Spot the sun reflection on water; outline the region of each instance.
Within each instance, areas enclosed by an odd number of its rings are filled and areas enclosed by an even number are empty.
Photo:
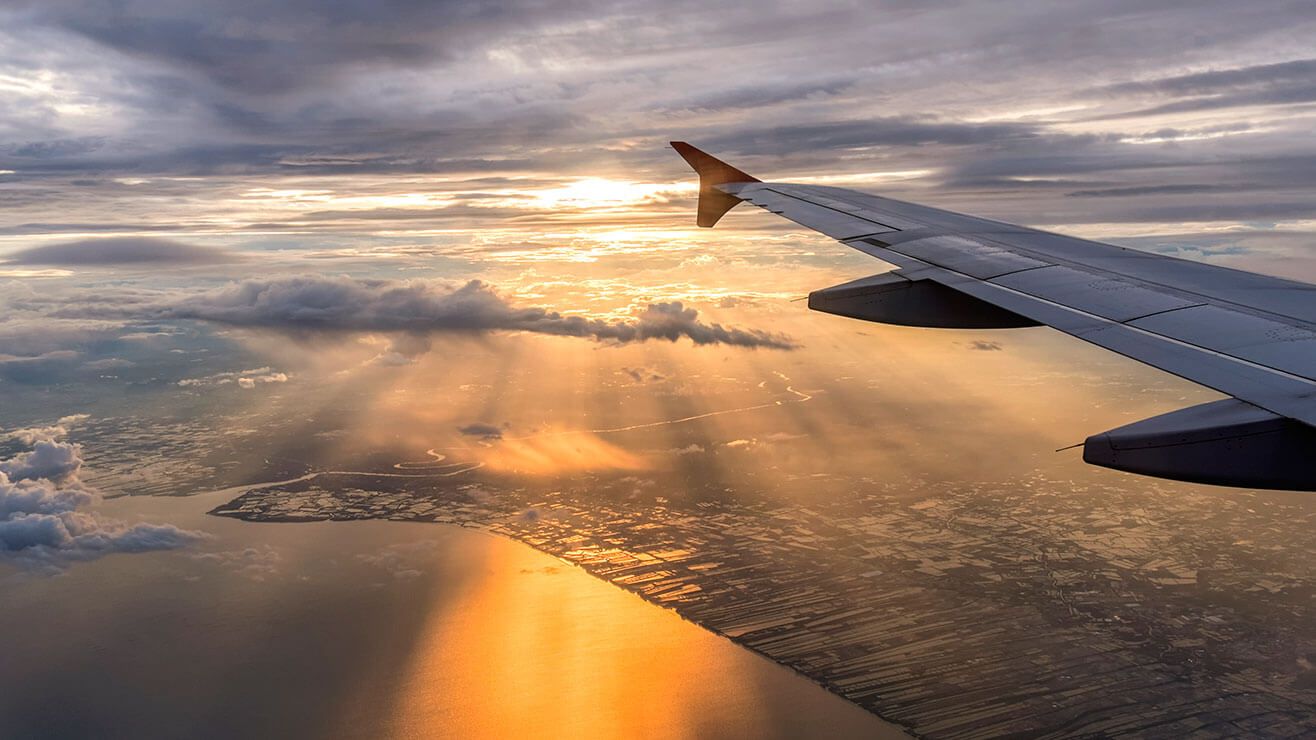
[[[704,718],[736,708],[746,737],[777,735],[762,687],[747,679],[744,663],[762,660],[745,652],[710,649],[722,638],[696,631],[672,613],[656,609],[637,609],[583,572],[566,566],[544,566],[542,557],[522,548],[493,548],[486,570],[521,573],[519,577],[478,579],[461,600],[462,610],[433,608],[404,673],[387,736],[493,738],[536,736],[587,738],[685,738],[702,736]],[[636,636],[629,644],[608,637],[620,633]],[[454,707],[453,695],[463,697]]]

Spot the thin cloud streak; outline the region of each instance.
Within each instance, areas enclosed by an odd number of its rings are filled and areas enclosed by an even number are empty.
[[[219,264],[236,261],[236,256],[214,248],[183,243],[170,240],[141,237],[107,237],[34,247],[18,251],[8,256],[8,263],[22,265],[95,266],[163,264],[176,265],[202,265]]]

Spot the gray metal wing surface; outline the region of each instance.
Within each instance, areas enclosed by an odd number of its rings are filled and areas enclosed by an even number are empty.
[[[1224,393],[1232,398],[1177,411],[1088,437],[1083,458],[1090,463],[1159,477],[1245,487],[1316,490],[1316,286],[1101,243],[834,187],[759,181],[683,142],[672,142],[701,177],[700,226],[711,226],[737,202],[750,203],[896,266],[896,270],[814,292],[809,297],[810,308],[869,321],[926,327],[995,328],[1044,325]]]

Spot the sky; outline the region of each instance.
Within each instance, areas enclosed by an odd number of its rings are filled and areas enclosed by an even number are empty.
[[[12,247],[101,235],[169,235],[185,241],[265,249],[436,244],[456,233],[469,249],[473,230],[539,236],[557,246],[581,226],[637,230],[688,225],[689,176],[664,143],[686,139],[764,178],[834,181],[1026,223],[1056,226],[1103,238],[1155,237],[1184,251],[1234,249],[1247,237],[1272,244],[1285,258],[1312,219],[1311,107],[1316,98],[1315,14],[1305,2],[1196,2],[772,3],[490,2],[43,2],[5,2],[0,29],[0,173],[6,218],[0,233]]]
[[[189,546],[196,533],[90,520],[78,513],[97,496],[78,475],[96,451],[67,440],[81,419],[132,408],[180,417],[218,407],[254,410],[272,393],[371,393],[350,433],[380,439],[405,427],[414,453],[436,432],[468,443],[517,438],[516,425],[595,428],[617,393],[700,398],[696,410],[709,411],[733,365],[742,384],[775,382],[784,362],[834,368],[880,352],[885,369],[925,388],[950,387],[1046,428],[1047,442],[1067,443],[1102,428],[1075,430],[1036,416],[1040,402],[949,369],[973,350],[985,377],[1039,379],[1087,372],[1043,359],[1060,347],[1072,363],[1098,356],[1044,335],[880,332],[869,348],[862,327],[809,314],[795,301],[812,290],[886,268],[767,214],[734,212],[713,233],[693,228],[695,179],[666,142],[685,139],[762,178],[839,185],[1150,250],[1302,279],[1316,278],[1316,139],[1316,13],[1307,2],[675,3],[591,2],[183,2],[176,0],[41,1],[0,5],[0,425],[11,444],[5,518],[42,514],[54,529],[12,531],[9,550],[31,549],[34,536],[79,559],[110,551]],[[583,456],[508,442],[484,461],[513,471],[650,468],[643,454],[599,442]],[[540,403],[546,380],[527,391],[479,381],[551,370],[560,404]],[[430,407],[399,404],[397,395],[425,383],[474,398]],[[925,427],[971,438],[976,427],[928,397]],[[1168,408],[1200,392],[1171,384],[1169,395],[1124,406]],[[849,390],[879,407],[898,396],[865,380]],[[1166,382],[1118,365],[1131,387]],[[913,467],[947,476],[944,459]],[[103,494],[142,492],[121,481]],[[676,439],[668,452],[707,445]],[[849,377],[817,379],[814,391]]]

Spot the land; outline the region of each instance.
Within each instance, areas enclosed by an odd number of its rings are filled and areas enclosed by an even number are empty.
[[[1123,489],[1041,477],[1004,484],[933,483],[917,486],[874,479],[818,482],[809,504],[741,495],[709,483],[692,495],[663,494],[677,483],[627,475],[583,474],[545,490],[475,469],[453,476],[384,477],[370,472],[320,474],[294,483],[253,488],[210,513],[252,521],[392,519],[474,527],[523,541],[792,668],[830,690],[922,736],[938,738],[1104,736],[1175,737],[1310,736],[1316,732],[1316,517],[1296,499],[1266,494],[1213,495],[1200,489],[1164,488],[1154,481]]]

